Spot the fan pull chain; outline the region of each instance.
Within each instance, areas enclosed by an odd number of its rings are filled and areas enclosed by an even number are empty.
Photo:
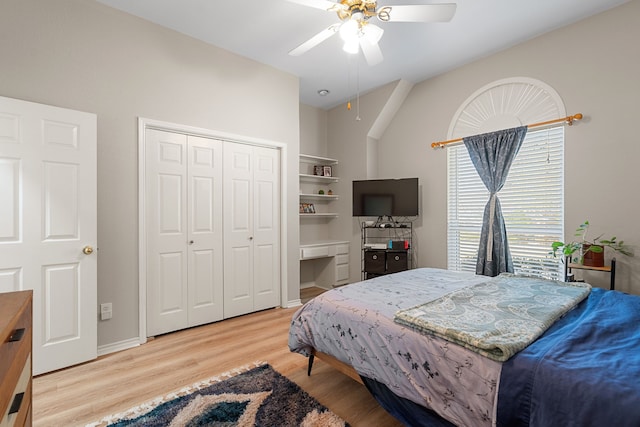
[[[356,106],[357,110],[356,117],[355,121],[360,121],[361,119],[359,114],[360,112],[360,98],[359,93],[360,89],[359,84],[359,61],[356,60]]]
[[[351,87],[351,55],[347,55],[348,63],[347,65],[348,67],[347,77],[348,75],[348,84],[347,93],[351,94],[350,93]],[[347,103],[347,110],[350,111],[351,109],[351,100],[349,99]]]

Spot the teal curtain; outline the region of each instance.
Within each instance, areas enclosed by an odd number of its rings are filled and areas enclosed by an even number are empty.
[[[463,138],[464,143],[475,167],[484,184],[491,194],[485,207],[476,268],[476,274],[491,276],[496,276],[504,272],[514,272],[513,264],[508,245],[507,234],[500,203],[497,193],[501,190],[506,181],[509,170],[521,146],[527,131],[527,126],[520,127]]]

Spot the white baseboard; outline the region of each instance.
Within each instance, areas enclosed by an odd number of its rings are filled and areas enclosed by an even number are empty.
[[[332,287],[323,286],[319,285],[315,282],[306,282],[300,284],[300,289],[317,288],[328,290],[330,290]],[[346,284],[346,280],[345,282],[339,282],[342,284]],[[336,285],[332,286],[335,287]]]
[[[301,299],[295,299],[297,300],[292,300],[287,302],[286,306],[283,308],[290,308],[297,307],[302,305]]]
[[[97,352],[98,356],[101,356],[132,348],[136,347],[140,345],[140,340],[137,336],[136,338],[132,338],[127,340],[122,341],[101,346],[98,346]]]

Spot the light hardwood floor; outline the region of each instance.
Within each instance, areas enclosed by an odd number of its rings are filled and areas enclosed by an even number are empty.
[[[288,350],[287,342],[289,323],[295,309],[272,309],[158,337],[141,346],[102,357],[95,361],[36,377],[33,382],[33,419],[35,427],[82,426],[110,414],[122,411],[158,396],[196,382],[256,361],[268,362],[275,369],[293,381],[324,405],[354,426],[400,427],[400,423],[381,408],[363,386],[318,360],[314,364],[312,376],[306,375],[307,358]]]
[[[300,288],[300,295],[301,301],[303,304],[307,302],[311,299],[327,291],[326,289],[318,287],[313,286],[313,287]]]

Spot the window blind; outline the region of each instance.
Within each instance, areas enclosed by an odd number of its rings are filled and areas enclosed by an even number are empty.
[[[552,241],[563,240],[564,192],[564,126],[540,130],[529,130],[511,167],[506,184],[498,194],[506,226],[509,245],[516,273],[556,279],[562,278],[561,261],[548,255]],[[489,198],[489,194],[477,173],[464,144],[447,149],[448,162],[448,269],[475,272],[484,208]]]

